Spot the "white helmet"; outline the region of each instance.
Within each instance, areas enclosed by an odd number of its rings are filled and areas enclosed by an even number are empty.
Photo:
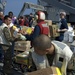
[[[59,13],[63,15],[66,16],[66,12],[62,11],[64,12],[61,12]]]
[[[36,18],[39,20],[45,20],[45,13],[41,11],[37,11],[36,14]]]

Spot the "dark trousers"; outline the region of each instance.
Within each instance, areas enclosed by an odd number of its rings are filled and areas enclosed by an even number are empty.
[[[55,40],[62,42],[64,38],[64,34],[60,34],[60,36],[56,37]]]
[[[3,69],[3,73],[8,75],[12,75],[12,50],[11,52],[12,46],[10,46],[6,49],[8,50],[5,50],[4,55],[4,60],[3,64],[4,62]]]
[[[0,61],[3,60],[3,54],[4,54],[2,46],[0,44]]]
[[[12,58],[14,55],[14,50],[15,42],[13,40],[12,45],[12,49],[11,47],[12,54]]]

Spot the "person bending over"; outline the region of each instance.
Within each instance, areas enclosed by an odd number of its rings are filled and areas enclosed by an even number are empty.
[[[52,41],[49,39],[51,38],[46,35],[42,34],[42,35],[37,36],[34,40],[32,44],[33,44],[33,48],[32,57],[34,63],[37,69],[37,70],[45,68],[52,66],[55,66],[59,68],[62,74],[63,75],[67,75],[66,70],[67,72],[67,66],[69,61],[70,63],[70,59],[72,59],[73,58],[75,54],[73,54],[73,53],[69,47],[64,43],[57,41]]]

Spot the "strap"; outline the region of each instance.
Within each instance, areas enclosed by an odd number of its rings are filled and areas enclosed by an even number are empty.
[[[55,55],[55,54],[52,55],[48,54],[46,55],[50,66],[52,66]]]

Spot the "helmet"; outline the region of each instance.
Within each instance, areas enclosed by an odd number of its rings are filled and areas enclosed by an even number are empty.
[[[45,13],[41,11],[37,11],[36,14],[36,18],[39,20],[45,20]]]
[[[60,16],[61,14],[65,16],[66,16],[66,12],[60,12]]]

